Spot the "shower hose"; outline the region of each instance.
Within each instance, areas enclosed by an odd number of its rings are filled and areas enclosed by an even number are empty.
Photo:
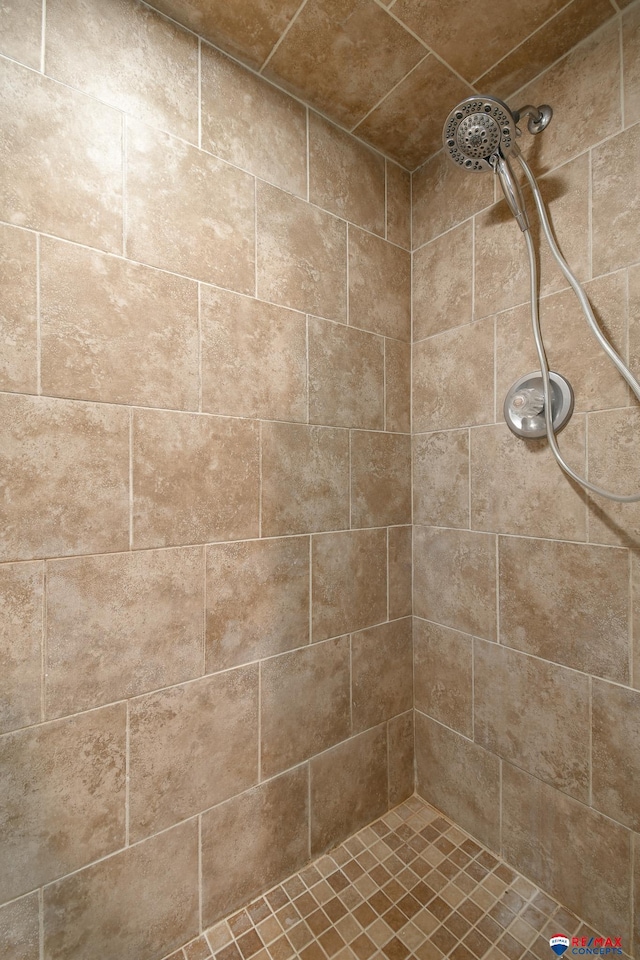
[[[526,228],[523,232],[526,241],[530,268],[531,314],[534,338],[542,376],[544,399],[544,415],[549,445],[558,464],[567,475],[587,490],[616,502],[627,503],[640,501],[640,492],[628,495],[612,493],[581,477],[565,462],[558,445],[552,420],[551,389],[548,364],[540,324],[538,298],[538,279],[535,252],[530,230]],[[606,339],[600,329],[586,294],[565,260],[556,242],[536,179],[522,155],[518,152],[517,158],[531,187],[541,225],[550,249],[562,272],[575,292],[590,327],[602,347],[632,390],[638,400],[640,400],[640,384],[629,370],[621,358]]]

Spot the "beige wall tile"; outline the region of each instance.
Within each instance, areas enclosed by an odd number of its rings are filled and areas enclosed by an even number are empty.
[[[637,260],[637,253],[640,234],[638,225],[640,206],[640,159],[640,128],[636,125],[592,151],[593,268],[595,273],[605,273],[630,264]],[[611,156],[615,156],[615,165],[611,164]]]
[[[391,620],[410,615],[412,611],[412,528],[408,526],[388,528],[388,561],[389,619]]]
[[[528,261],[522,233],[504,199],[475,218],[474,277],[474,314],[476,318],[488,316],[528,300],[530,288]]]
[[[39,960],[39,898],[36,892],[0,908],[0,948],[4,960]]]
[[[268,778],[309,758],[346,738],[350,731],[350,671],[349,638],[342,637],[266,660],[261,665],[261,778]]]
[[[46,713],[48,718],[69,714],[200,676],[203,672],[204,553],[201,548],[149,551],[55,561],[47,566]]]
[[[270,84],[252,74],[216,50],[203,43],[201,55],[202,111],[202,147],[223,159],[285,190],[307,198],[307,121],[305,107]]]
[[[350,226],[349,231],[349,323],[354,326],[405,341],[411,340],[411,258],[409,253],[382,239]]]
[[[132,847],[46,888],[44,894],[44,954],[47,960],[102,960],[111,953],[120,960],[138,960],[142,957],[158,956],[192,938],[198,931],[198,824],[193,820]]]
[[[632,551],[631,556],[631,566],[632,576],[631,583],[632,623],[633,645],[633,669],[632,673],[633,679],[633,686],[640,689],[640,557],[636,551]]]
[[[417,791],[419,795],[435,806],[482,843],[496,851],[500,849],[500,762],[498,758],[464,737],[430,719],[420,712],[416,712],[416,751]]]
[[[413,437],[413,517],[415,523],[453,527],[469,527],[469,430],[453,430]]]
[[[309,414],[311,422],[337,426],[382,429],[384,425],[384,341],[380,337],[342,325],[311,317],[309,321]]]
[[[312,543],[312,639],[316,641],[358,630],[387,620],[386,582],[387,578],[387,554],[386,531],[378,529],[325,534],[314,537]]]
[[[0,447],[3,452],[4,511],[0,545],[0,558],[6,560],[128,549],[128,415],[123,409],[55,400],[5,395],[0,397]]]
[[[2,304],[0,311],[0,341],[2,348],[0,359],[0,390],[37,393],[37,294],[36,271],[36,239],[33,234],[0,224],[0,296]]]
[[[640,8],[635,6],[622,17],[623,63],[624,118],[626,127],[640,120]]]
[[[411,177],[406,170],[387,160],[386,167],[387,212],[386,217],[387,232],[386,236],[389,241],[398,244],[406,249],[411,249]]]
[[[257,292],[261,298],[332,319],[345,321],[346,317],[346,224],[332,215],[265,183],[257,182],[257,258]]]
[[[527,536],[575,540],[587,540],[585,495],[559,468],[545,438],[525,441],[513,435],[506,424],[475,428],[470,431],[471,499],[471,525],[476,529]],[[568,462],[581,476],[585,475],[585,417],[575,416],[559,437],[558,442]]]
[[[0,902],[11,899],[81,867],[120,848],[125,842],[125,705],[119,704],[68,719],[8,734],[0,739],[0,761],[4,774],[0,788],[0,837],[1,841]]]
[[[388,734],[389,768],[388,772],[389,782],[389,806],[392,807],[409,798],[414,793],[414,715],[412,710],[389,721],[388,726]]]
[[[587,676],[513,651],[500,645],[474,640],[474,738],[480,745],[584,803],[589,803],[589,681]]]
[[[389,339],[385,339],[385,429],[389,431],[403,432],[408,433],[411,429],[411,345]]]
[[[213,287],[201,286],[200,309],[202,340],[202,404],[205,411],[224,415],[294,421],[305,421],[307,417],[307,366],[306,317],[302,314]]]
[[[416,709],[469,738],[473,737],[473,642],[470,636],[415,618],[414,623],[414,689]]]
[[[136,411],[133,423],[133,527],[136,548],[256,537],[258,533],[259,482],[259,429],[256,423],[205,416],[147,411]]]
[[[207,548],[207,604],[206,665],[208,673],[296,648],[309,642],[310,562],[310,549],[308,536],[272,540],[213,545]]]
[[[636,788],[640,775],[640,693],[612,684],[594,680],[592,713],[593,731],[593,806],[609,817],[635,830],[640,828],[640,799]]]
[[[637,432],[640,421],[640,412],[636,409],[622,409],[589,414],[589,442],[588,457],[589,479],[598,485],[621,494],[630,494],[638,492],[638,466]],[[604,543],[639,545],[640,541],[640,506],[636,503],[621,504],[594,497],[589,501],[589,536],[592,541]]]
[[[540,180],[539,185],[556,238],[565,258],[580,281],[585,281],[590,277],[589,224],[589,154],[584,154],[555,169]],[[538,242],[540,273],[540,290],[543,297],[568,285],[540,232]],[[527,189],[526,202],[534,224],[537,217],[533,198]],[[518,248],[519,255],[526,261],[526,254],[521,239]]]
[[[245,293],[254,293],[255,285],[254,247],[255,243],[254,178],[187,143],[156,131],[136,121],[129,121],[127,128],[127,215],[126,252],[129,257],[168,270]]]
[[[508,764],[503,764],[503,854],[509,863],[578,915],[584,918],[598,929],[617,929],[623,932],[629,928],[630,835],[628,831],[575,800]],[[570,858],[565,853],[569,849],[573,852]]]
[[[198,290],[195,282],[84,248],[42,237],[40,258],[41,310],[42,389],[45,394],[108,402],[188,409],[198,408]]]
[[[408,617],[401,620],[379,625],[351,635],[352,688],[352,720],[354,733],[362,731],[411,709],[413,704],[412,619]]]
[[[41,718],[41,658],[43,623],[43,593],[44,565],[40,563],[0,565],[0,733],[37,723]]]
[[[325,529],[338,529],[349,525],[349,436],[346,430],[293,424],[263,423],[262,428],[262,536],[275,536],[309,532]]]
[[[494,203],[494,188],[493,177],[486,175],[471,175],[455,166],[442,150],[429,160],[412,175],[412,229],[414,250],[481,210]]]
[[[411,523],[411,437],[384,433],[353,431],[351,437],[351,521],[353,527],[379,526]]]
[[[206,812],[202,818],[202,918],[205,927],[231,912],[303,866],[309,858],[308,837],[308,769],[304,766],[267,782]]]
[[[198,140],[198,41],[195,37],[141,4],[119,0],[105,4],[97,0],[50,0],[46,10],[46,68],[48,75],[111,105],[126,113],[192,142]]]
[[[627,551],[579,544],[501,537],[499,541],[500,615],[500,641],[506,645],[557,663],[620,682],[627,682],[629,675],[628,600],[629,560]]]
[[[314,112],[309,113],[309,200],[313,203],[379,235],[385,234],[385,161],[383,157]]]
[[[473,285],[473,223],[469,220],[422,247],[413,255],[414,341],[418,340],[471,321],[472,317]]]
[[[7,60],[0,62],[0,120],[4,135],[2,153],[4,171],[3,186],[0,192],[0,219],[16,225],[39,230],[112,252],[120,252],[122,248],[122,118],[119,112],[84,95]]]
[[[43,11],[42,6],[42,0],[7,0],[3,4],[0,14],[0,53],[4,56],[17,60],[35,69],[39,69],[40,65]]]
[[[495,537],[481,533],[416,526],[414,533],[414,611],[417,616],[489,639],[496,639]]]
[[[415,345],[413,353],[413,424],[416,433],[493,422],[494,321],[490,319],[450,330]],[[460,372],[464,371],[464,389],[461,389]]]
[[[311,855],[316,856],[337,844],[347,837],[386,812],[388,804],[387,767],[387,725],[383,724],[357,736],[312,759],[310,766],[310,821]]]
[[[130,703],[130,755],[129,766],[130,788],[130,837],[138,840],[187,818],[248,788],[258,780],[258,665],[251,665],[138,698]]]

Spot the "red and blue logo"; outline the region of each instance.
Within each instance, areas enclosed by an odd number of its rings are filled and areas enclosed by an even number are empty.
[[[569,938],[561,934],[557,934],[550,938],[550,946],[556,955],[561,956],[564,954],[569,947],[570,943]]]

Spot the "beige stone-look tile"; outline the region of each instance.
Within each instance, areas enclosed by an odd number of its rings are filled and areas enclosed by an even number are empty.
[[[311,112],[309,116],[309,201],[366,229],[383,236],[385,232],[385,158],[315,113]]]
[[[420,713],[416,711],[416,751],[417,793],[452,819],[458,825],[491,849],[498,850],[500,846],[500,759],[471,741]]]
[[[412,614],[412,528],[408,526],[401,527],[392,527],[388,529],[388,563],[389,593],[389,619],[392,620]]]
[[[629,642],[628,629],[629,559],[627,550],[581,544],[502,537],[499,541],[500,621],[500,642],[538,657],[619,682],[627,682],[629,677]]]
[[[325,427],[290,424],[264,423],[262,427],[262,535],[267,537],[344,528],[349,525],[349,431]]]
[[[125,845],[125,739],[126,711],[123,703],[82,715],[8,734],[0,739],[0,763],[4,772],[0,790],[0,864],[0,902],[16,897],[110,853]]]
[[[621,494],[633,494],[639,491],[637,433],[640,422],[640,411],[636,409],[622,409],[589,414],[588,474],[590,481],[608,490]],[[602,543],[640,545],[640,506],[636,503],[617,503],[595,496],[589,499],[589,540]]]
[[[352,635],[351,642],[352,686],[352,720],[354,733],[362,731],[411,709],[413,697],[412,631],[411,618],[407,618],[379,625]]]
[[[112,252],[120,252],[122,248],[122,165],[122,117],[119,112],[95,100],[8,60],[0,62],[0,119],[3,129],[3,139],[0,153],[4,174],[0,198],[0,219],[15,225],[39,230]]]
[[[442,123],[454,105],[474,93],[472,88],[461,80],[448,66],[432,54],[428,54],[385,98],[355,129],[355,133],[401,162],[407,168],[412,170],[442,147]]]
[[[129,704],[130,835],[132,840],[138,840],[190,817],[252,786],[258,779],[258,666],[251,665],[137,698]]]
[[[450,330],[416,344],[413,351],[413,429],[418,433],[493,422],[494,320],[489,319]]]
[[[388,772],[389,782],[389,806],[392,807],[409,798],[414,793],[414,729],[413,710],[392,719],[388,723],[389,768]]]
[[[353,527],[365,527],[406,524],[411,522],[411,437],[386,433],[352,431],[351,438],[351,521]]]
[[[248,71],[216,50],[203,44],[201,65],[202,77],[202,147],[229,162],[296,195],[307,198],[307,123],[305,107],[284,93]]]
[[[43,590],[44,568],[42,563],[0,564],[0,732],[4,733],[12,729],[37,723],[41,718],[41,658],[43,623]]]
[[[43,12],[42,0],[5,0],[0,11],[0,53],[4,56],[17,60],[37,70],[40,68]]]
[[[255,210],[253,177],[190,145],[136,121],[128,121],[126,161],[127,194],[126,251],[129,257],[157,267],[245,293],[253,294],[255,289]]]
[[[204,594],[203,576],[204,555],[201,548],[138,552],[52,561],[47,568],[46,718],[63,716],[200,676],[204,667],[202,654]]]
[[[198,409],[198,290],[195,282],[81,247],[42,237],[40,260],[41,362],[42,391],[49,395],[145,406]]]
[[[605,273],[628,265],[637,260],[640,237],[638,225],[640,206],[640,127],[636,125],[592,151],[593,229],[593,268],[595,273]],[[615,156],[615,164],[611,163],[611,156]]]
[[[636,831],[640,828],[640,803],[636,786],[640,773],[640,692],[597,680],[594,680],[592,693],[593,753],[593,806],[609,817]]]
[[[640,689],[640,556],[636,551],[632,551],[631,556],[631,569],[632,573],[631,586],[632,616],[633,652],[633,686]]]
[[[207,547],[207,595],[206,664],[208,673],[296,648],[309,642],[310,549],[308,536],[215,545]]]
[[[265,72],[343,125],[353,126],[423,57],[425,48],[372,0],[318,0],[303,9],[270,61]]]
[[[501,199],[493,206],[475,218],[474,273],[474,314],[476,318],[485,317],[529,300],[530,282],[526,247],[522,233],[505,201]]]
[[[39,960],[40,955],[39,946],[39,894],[35,892],[0,908],[0,949],[4,960]]]
[[[474,739],[478,744],[584,803],[589,803],[589,680],[586,676],[514,651],[501,645],[474,640]]]
[[[408,252],[389,242],[358,229],[349,226],[349,321],[351,325],[401,340],[409,341],[411,337],[411,258]]]
[[[266,183],[257,182],[257,293],[264,299],[331,319],[345,321],[347,293],[346,224],[334,216]]]
[[[587,37],[615,13],[609,0],[573,0],[549,21],[492,67],[475,83],[478,89],[491,90],[492,94],[505,99],[562,57],[573,47]]]
[[[350,669],[349,638],[342,637],[269,659],[261,663],[261,776],[265,779],[299,763],[345,739],[350,734]]]
[[[473,639],[465,634],[415,618],[414,623],[414,692],[416,709],[469,738],[473,736]]]
[[[417,526],[414,531],[414,612],[419,617],[488,639],[496,639],[496,552],[494,536],[482,533]]]
[[[494,179],[488,174],[471,174],[458,168],[442,150],[424,164],[412,177],[412,225],[414,250],[482,210],[494,203]]]
[[[111,105],[126,113],[192,142],[198,140],[198,39],[138,2],[119,0],[105,4],[97,0],[49,0],[46,11],[46,69],[48,75]]]
[[[124,409],[49,399],[5,395],[0,397],[0,447],[3,452],[2,481],[4,489],[0,547],[0,560],[11,560],[128,549],[129,467],[128,415]]]
[[[206,927],[301,868],[309,858],[308,835],[308,769],[304,766],[271,780],[206,812],[202,818],[202,918]]]
[[[453,430],[413,437],[413,518],[415,523],[453,527],[467,527],[469,523],[469,430]]]
[[[310,835],[312,856],[316,856],[338,844],[347,837],[386,812],[388,804],[387,765],[387,730],[385,723],[357,736],[312,759],[310,763]]]
[[[312,538],[312,636],[314,641],[342,635],[374,625],[387,619],[386,583],[387,579],[387,539],[385,530],[376,529],[323,534]]]
[[[626,931],[630,921],[629,885],[630,867],[630,832],[582,804],[506,763],[503,767],[502,795],[503,799],[502,832],[504,857],[509,863],[579,916],[584,917],[598,929]],[[568,849],[574,851],[571,857],[565,856]]]
[[[162,955],[198,934],[198,824],[193,820],[125,850],[44,889],[44,955],[47,960],[103,960],[111,954],[121,960],[135,960]]]
[[[136,548],[250,538],[258,536],[259,492],[259,426],[252,422],[206,416],[153,411],[136,411],[133,420],[133,529]]]
[[[311,317],[309,321],[309,416],[311,422],[334,426],[382,429],[384,425],[384,342],[381,337],[339,324]]]
[[[585,496],[581,489],[569,479],[559,467],[549,448],[546,438],[525,441],[511,433],[505,423],[479,428],[470,431],[471,509],[471,524],[474,529],[519,535],[583,541],[587,539]],[[574,416],[557,440],[569,464],[583,477],[585,472],[585,417]]]
[[[519,91],[519,101],[523,103],[552,103],[554,113],[553,122],[546,130],[543,137],[523,137],[523,153],[536,173],[548,170],[579,154],[617,131],[621,129],[620,63],[619,24],[615,19],[570,52],[561,60]]]
[[[385,339],[385,429],[389,431],[403,432],[408,433],[411,429],[411,346],[402,342],[389,339]]]
[[[0,311],[0,389],[14,392],[37,393],[37,293],[36,270],[36,239],[33,234],[4,225],[0,225],[0,296],[2,304]]]
[[[307,418],[307,364],[306,319],[303,314],[214,287],[201,286],[200,305],[202,340],[202,404],[204,410],[216,414],[304,422]]]
[[[386,177],[387,205],[386,223],[387,227],[386,238],[390,241],[398,244],[406,249],[411,249],[411,178],[409,172],[388,160],[386,160]]]
[[[470,322],[472,318],[473,280],[473,221],[467,221],[417,250],[413,257],[413,302],[414,342],[437,333]]]
[[[589,158],[586,153],[555,169],[539,180],[539,186],[555,236],[565,258],[581,282],[587,280],[590,275],[589,229]],[[567,286],[567,282],[555,261],[537,223],[537,215],[532,195],[526,190],[526,201],[534,228],[537,233],[537,248],[539,252],[540,292],[543,297]],[[518,255],[526,261],[526,254],[521,239],[517,247]]]
[[[625,125],[629,126],[640,119],[640,9],[635,6],[624,14],[622,21],[624,114]]]

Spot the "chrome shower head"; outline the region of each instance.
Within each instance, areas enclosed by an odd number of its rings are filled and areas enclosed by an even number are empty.
[[[496,170],[497,157],[506,156],[516,148],[516,121],[509,107],[499,99],[491,97],[472,97],[463,101],[452,110],[445,123],[443,132],[444,146],[453,162],[465,169],[476,171]]]

